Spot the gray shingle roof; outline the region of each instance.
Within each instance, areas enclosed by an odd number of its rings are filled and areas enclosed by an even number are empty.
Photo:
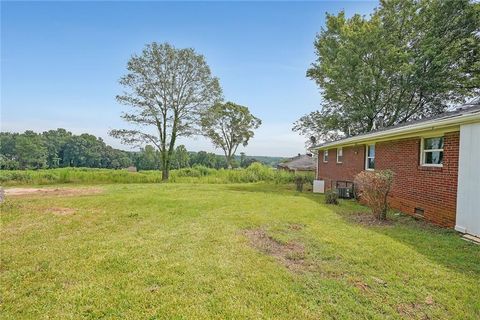
[[[315,170],[316,168],[316,163],[312,156],[313,155],[298,155],[298,156],[291,158],[288,160],[282,163],[278,164],[279,169],[280,168],[284,168],[292,170]]]

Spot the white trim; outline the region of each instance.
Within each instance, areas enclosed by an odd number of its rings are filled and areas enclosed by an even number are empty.
[[[421,164],[422,167],[441,167],[439,168],[443,167],[443,164]]]
[[[343,147],[338,147],[336,150],[336,163],[340,163],[339,164],[343,163]],[[342,155],[342,161],[339,161],[339,151],[341,151]]]
[[[433,136],[429,136],[423,137],[421,138],[420,157],[420,165],[424,167],[443,167],[443,163],[439,164],[435,164],[425,163],[425,153],[428,152],[443,152],[444,154],[444,148],[442,149],[427,149],[428,151],[425,150],[425,139],[436,138],[443,138],[445,144],[445,140],[444,135],[435,135]]]
[[[322,158],[324,163],[328,163],[328,158],[329,154],[328,153],[328,149],[324,150],[323,153]],[[325,160],[325,155],[327,158],[327,160]]]
[[[369,157],[369,147],[372,146],[375,148],[375,144],[373,143],[374,144],[369,144],[365,145],[365,170],[372,171],[376,170],[375,169],[375,165],[374,163],[374,168],[369,168],[368,165],[368,160],[371,158],[375,161],[376,151],[375,149],[374,153],[375,151],[375,155],[372,157]]]
[[[435,119],[419,123],[386,130],[352,137],[332,142],[316,147],[312,148],[312,150],[322,150],[320,149],[335,147],[341,145],[343,146],[353,144],[365,143],[377,139],[387,139],[392,140],[397,136],[401,136],[406,134],[419,133],[423,131],[429,131],[443,129],[464,124],[480,122],[480,111],[475,111],[475,112],[452,116],[441,119]]]

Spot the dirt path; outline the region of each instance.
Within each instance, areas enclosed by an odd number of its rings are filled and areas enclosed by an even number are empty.
[[[4,190],[6,197],[12,196],[16,196],[39,195],[58,195],[67,196],[84,195],[97,194],[103,192],[103,189],[99,188],[12,188]]]

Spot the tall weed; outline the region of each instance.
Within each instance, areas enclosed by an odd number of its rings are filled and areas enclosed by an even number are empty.
[[[161,171],[151,171],[129,172],[125,170],[80,168],[56,168],[58,169],[0,171],[0,184],[4,186],[9,185],[38,185],[53,184],[76,183],[92,184],[113,183],[155,183],[162,182],[161,177]],[[254,163],[245,169],[236,169],[232,170],[224,169],[214,169],[201,166],[196,166],[189,168],[185,168],[171,171],[169,182],[174,183],[208,183],[215,184],[267,182],[271,182],[279,184],[294,183],[296,175],[292,172],[270,168],[259,163]],[[307,182],[311,183],[314,177],[313,173],[302,174]]]

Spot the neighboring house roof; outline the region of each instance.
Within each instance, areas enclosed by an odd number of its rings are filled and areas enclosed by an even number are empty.
[[[299,154],[298,156],[291,158],[288,160],[282,163],[278,164],[278,167],[293,170],[315,170],[316,168],[316,163],[311,154],[301,155]]]
[[[389,127],[379,129],[371,132],[349,137],[334,141],[321,144],[310,148],[313,150],[319,150],[337,146],[352,145],[369,141],[382,140],[388,140],[402,137],[414,133],[425,132],[456,127],[462,124],[480,122],[480,96],[469,103],[458,107],[456,110],[442,113],[434,116],[408,122]]]

